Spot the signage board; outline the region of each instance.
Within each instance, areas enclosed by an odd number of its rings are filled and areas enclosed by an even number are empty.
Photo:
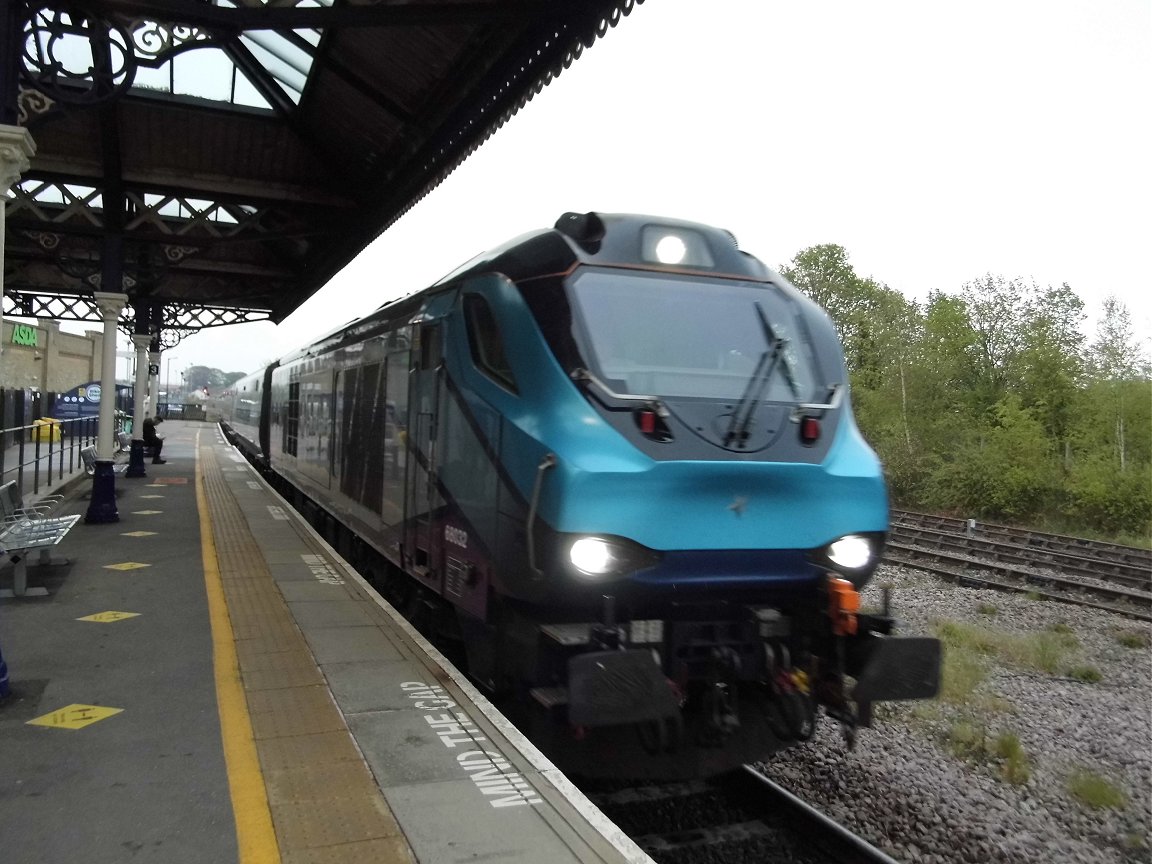
[[[56,419],[74,419],[72,418],[98,416],[102,389],[100,382],[92,381],[71,388],[59,394],[52,409],[52,416]],[[131,412],[132,386],[116,384],[116,408]]]

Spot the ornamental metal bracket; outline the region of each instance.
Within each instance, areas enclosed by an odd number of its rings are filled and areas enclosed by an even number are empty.
[[[192,303],[163,301],[160,341],[164,347],[171,348],[188,336],[210,327],[269,320],[271,316],[269,310],[234,307],[210,307]],[[42,318],[86,322],[101,324],[103,319],[92,295],[73,295],[26,291],[6,288],[3,297],[3,315],[13,317]],[[117,323],[120,330],[131,336],[134,332],[134,313],[129,305],[123,310]]]
[[[138,67],[159,68],[175,56],[187,50],[216,43],[215,35],[200,27],[128,17],[102,18],[71,6],[59,9],[43,7],[32,10],[24,29],[22,47],[24,74],[43,98],[76,105],[90,105],[119,98],[132,86]],[[88,50],[76,50],[82,40]]]

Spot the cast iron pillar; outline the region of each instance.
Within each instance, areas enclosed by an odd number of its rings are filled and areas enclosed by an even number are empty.
[[[85,519],[86,524],[119,522],[115,494],[114,456],[116,449],[116,437],[114,423],[116,388],[115,372],[117,328],[117,320],[128,299],[127,295],[118,293],[95,292],[94,297],[103,319],[101,394],[99,414],[97,458],[89,507]]]
[[[142,431],[145,412],[146,389],[148,381],[148,371],[147,354],[151,341],[150,333],[135,333],[132,337],[136,350],[136,375],[134,385],[134,403],[131,448],[128,468],[125,473],[125,477],[146,477]]]

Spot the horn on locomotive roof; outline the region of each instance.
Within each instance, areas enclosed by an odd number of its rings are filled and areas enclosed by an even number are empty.
[[[606,230],[602,219],[594,212],[583,214],[569,212],[562,215],[553,227],[576,240],[578,244],[590,254],[594,254],[598,252]]]

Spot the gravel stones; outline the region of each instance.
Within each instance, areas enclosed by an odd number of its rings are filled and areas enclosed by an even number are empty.
[[[881,585],[891,585],[893,613],[901,620],[901,635],[931,635],[937,621],[961,622],[1008,634],[1060,632],[1075,638],[1069,662],[1101,672],[1100,681],[1091,682],[1019,666],[995,656],[985,657],[989,671],[971,703],[891,703],[877,706],[875,728],[860,730],[854,751],[846,753],[837,724],[824,718],[811,742],[782,752],[759,767],[769,776],[898,860],[928,864],[1127,864],[1152,861],[1152,655],[1152,629],[1145,623],[1105,612],[992,591],[958,586],[911,569],[883,566],[865,596],[865,606],[879,607]],[[989,741],[1004,733],[1016,736],[1027,762],[1027,780],[1008,783],[1002,762],[986,755],[964,759],[949,742],[958,724],[974,724]],[[1121,806],[1091,807],[1069,792],[1069,779],[1082,770],[1103,778],[1126,798]],[[1143,635],[1144,646],[1126,647],[1119,633]]]

